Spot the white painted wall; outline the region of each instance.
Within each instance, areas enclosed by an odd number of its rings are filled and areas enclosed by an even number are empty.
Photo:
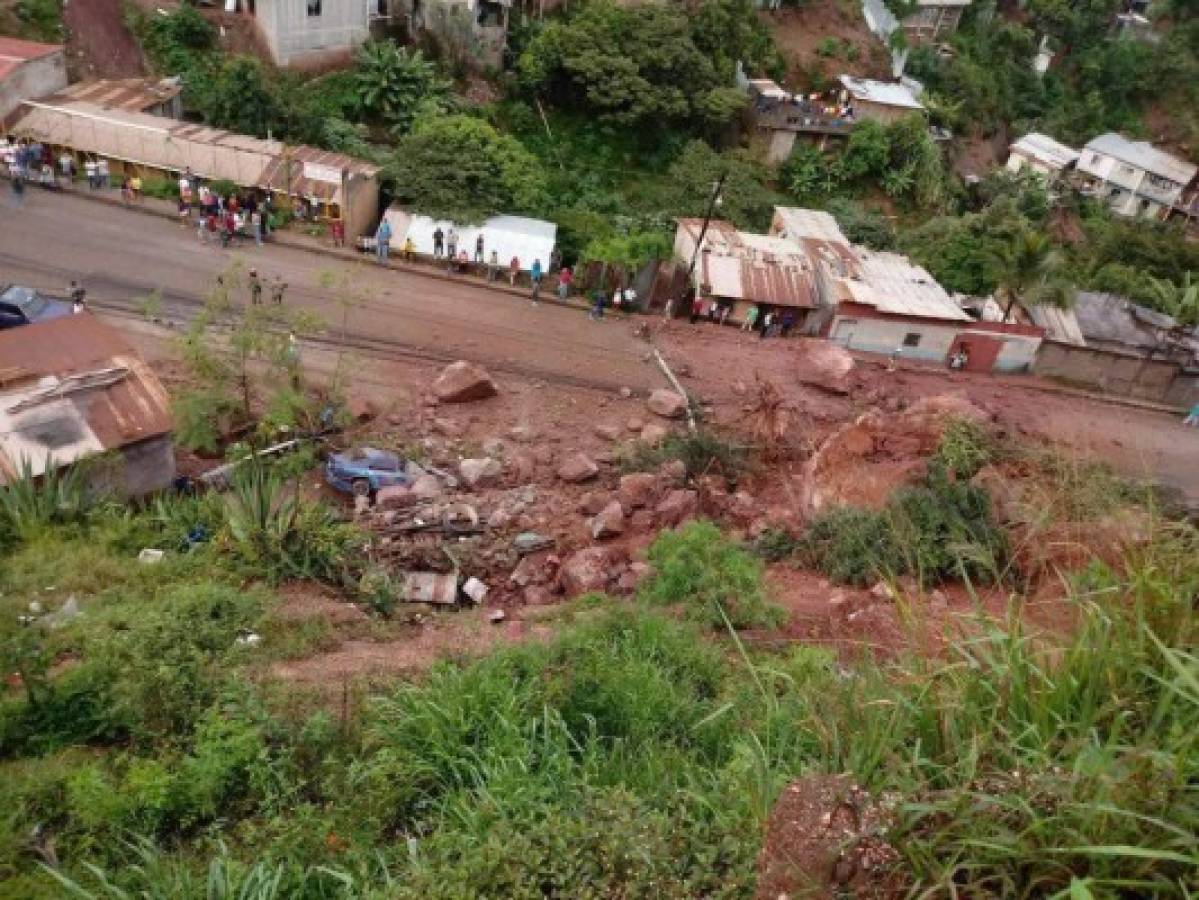
[[[1004,341],[993,366],[993,371],[1010,373],[1027,371],[1032,366],[1042,338],[1016,334],[1003,334],[987,330],[974,331],[970,328],[914,321],[897,321],[838,315],[834,317],[828,339],[851,350],[889,355],[902,345],[907,334],[917,334],[921,337],[916,347],[903,347],[900,358],[940,363],[945,361],[957,337],[974,334],[985,338]]]

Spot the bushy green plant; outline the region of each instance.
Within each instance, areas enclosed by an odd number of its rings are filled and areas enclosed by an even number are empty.
[[[24,539],[53,525],[82,520],[90,504],[88,493],[86,468],[84,464],[63,467],[55,466],[50,458],[45,461],[44,472],[36,476],[33,461],[23,457],[18,463],[16,476],[0,488],[0,546],[6,537]]]
[[[770,626],[779,623],[781,611],[768,602],[764,586],[761,562],[725,538],[712,522],[691,522],[674,531],[662,531],[647,554],[655,574],[641,589],[641,596],[653,604],[682,604],[690,616],[717,629],[726,628],[726,622],[736,628]]]
[[[902,564],[889,518],[880,511],[843,507],[838,507],[822,514],[812,521],[798,543],[797,557],[802,563],[816,567],[835,582],[860,585],[870,584],[882,576],[898,573]]]
[[[971,419],[956,417],[946,423],[936,451],[930,461],[932,466],[958,480],[969,480],[995,458],[997,449],[994,439],[983,425]]]
[[[734,483],[744,472],[748,464],[748,455],[744,447],[722,437],[709,429],[701,429],[695,432],[671,435],[658,445],[653,446],[638,442],[626,448],[619,461],[626,471],[645,471],[655,469],[668,462],[677,460],[685,464],[685,477],[692,480],[707,475],[722,477]]]

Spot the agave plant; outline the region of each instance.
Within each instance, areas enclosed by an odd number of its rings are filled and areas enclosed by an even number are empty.
[[[268,464],[256,458],[252,457],[237,469],[232,482],[227,519],[232,537],[247,556],[265,561],[278,559],[286,550],[289,538],[295,530],[300,506],[294,489],[289,495],[284,479]]]
[[[37,476],[31,459],[23,456],[18,464],[17,477],[0,489],[0,525],[18,538],[25,539],[38,530],[52,524],[69,522],[78,519],[86,510],[88,503],[87,483],[83,471],[77,467],[55,467],[51,458],[47,457],[44,473]]]

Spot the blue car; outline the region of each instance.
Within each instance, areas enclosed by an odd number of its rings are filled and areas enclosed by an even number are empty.
[[[343,453],[330,454],[326,464],[326,478],[329,484],[337,490],[367,497],[383,487],[409,484],[411,479],[407,473],[402,459],[396,454],[372,448],[357,448]]]
[[[8,285],[0,293],[0,329],[16,327],[54,319],[71,314],[72,304],[48,297],[31,288],[18,285]]]

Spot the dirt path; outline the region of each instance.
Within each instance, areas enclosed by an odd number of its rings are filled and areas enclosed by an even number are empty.
[[[68,33],[67,50],[70,69],[75,78],[124,78],[143,74],[145,70],[144,59],[138,43],[125,25],[121,0],[70,0],[64,7],[64,20]]]

